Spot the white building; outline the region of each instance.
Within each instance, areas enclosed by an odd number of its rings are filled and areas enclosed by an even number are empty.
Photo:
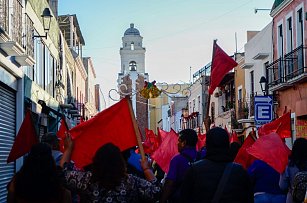
[[[255,33],[248,33],[248,40],[245,46],[245,62],[242,66],[243,69],[245,69],[245,80],[246,96],[246,100],[249,106],[249,119],[254,120],[254,95],[263,95],[259,81],[262,76],[267,77],[266,69],[266,65],[272,62],[272,23],[269,23],[266,27],[259,32]]]

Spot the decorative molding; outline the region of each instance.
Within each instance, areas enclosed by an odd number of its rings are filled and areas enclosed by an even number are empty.
[[[17,42],[13,41],[8,41],[4,43],[0,43],[0,48],[6,52],[9,56],[20,56],[24,54],[25,52],[25,51]]]
[[[257,55],[252,58],[255,60],[262,60],[268,57],[269,55],[269,53],[258,53]]]
[[[22,66],[33,66],[36,62],[31,56],[25,55],[21,55],[19,56],[15,56],[14,58],[17,63]]]
[[[240,66],[242,69],[249,69],[253,67],[255,65],[252,63],[245,63]]]

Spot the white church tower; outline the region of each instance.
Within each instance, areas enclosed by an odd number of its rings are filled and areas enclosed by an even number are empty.
[[[121,66],[121,70],[118,76],[118,80],[119,92],[125,93],[132,92],[131,98],[132,100],[132,106],[139,126],[143,136],[145,135],[145,128],[148,128],[148,100],[141,97],[139,93],[135,94],[133,93],[140,90],[144,87],[145,81],[149,80],[148,73],[145,73],[145,54],[146,50],[142,44],[143,38],[140,34],[139,30],[135,28],[133,23],[131,23],[129,28],[124,32],[124,36],[122,38],[122,47],[120,48]],[[123,98],[124,94],[121,95]]]
[[[131,23],[129,28],[125,31],[124,35],[122,38],[122,48],[120,48],[121,64],[121,73],[123,76],[127,74],[131,71],[136,71],[140,74],[145,75],[145,55],[146,49],[142,46],[142,42],[143,38],[140,34],[139,30],[135,28],[133,23]]]

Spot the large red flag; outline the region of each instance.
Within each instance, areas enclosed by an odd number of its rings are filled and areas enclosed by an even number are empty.
[[[178,141],[178,136],[176,132],[172,129],[171,130],[166,136],[163,140],[159,148],[155,151],[151,157],[152,157],[165,173],[167,173],[168,172],[171,159],[177,154],[178,154],[178,149],[177,145]]]
[[[282,173],[285,169],[288,163],[288,157],[290,153],[290,151],[286,145],[284,144],[282,140],[277,133],[273,132],[265,136],[263,136],[256,140],[256,141],[251,147],[247,149],[247,152],[258,159],[263,161],[265,162],[273,168],[280,173]]]
[[[209,92],[210,96],[214,91],[217,86],[219,86],[220,83],[226,74],[236,66],[238,65],[235,61],[222,50],[216,43],[216,41],[214,41],[213,48],[213,53],[211,69],[210,84]]]
[[[243,144],[238,152],[234,161],[235,163],[239,163],[240,164],[246,169],[252,164],[255,159],[256,161],[255,157],[254,157],[248,153],[247,154],[247,149],[252,146],[255,142],[255,136],[251,134],[254,134],[255,133],[252,133],[247,136],[248,137],[244,140]]]
[[[282,138],[287,138],[291,137],[291,113],[289,112],[287,113],[275,120],[269,123],[263,125],[258,129],[258,133],[259,137],[275,132]]]
[[[64,146],[65,132],[67,132],[69,130],[67,124],[65,120],[65,117],[62,117],[61,120],[60,127],[57,133],[57,136],[60,140],[60,151],[63,152],[64,152]]]
[[[35,128],[32,121],[31,114],[30,110],[28,110],[19,130],[11,150],[9,155],[7,159],[7,163],[13,162],[14,161],[20,157],[28,153],[33,145],[38,143],[38,139],[37,137]]]
[[[82,168],[82,167],[91,163],[92,159],[96,152],[96,150],[106,143],[110,142],[118,146],[121,150],[125,150],[129,148],[137,145],[136,133],[133,122],[134,117],[131,111],[129,102],[127,98],[125,98],[120,101],[112,106],[99,113],[94,117],[78,125],[70,130],[71,136],[75,143],[74,148],[72,155],[72,159],[75,163],[77,167]]]
[[[158,135],[157,137],[153,131],[146,128],[145,127],[145,132],[146,138],[143,144],[144,150],[144,152],[148,154],[151,154],[159,147],[160,143],[159,145],[159,140]]]

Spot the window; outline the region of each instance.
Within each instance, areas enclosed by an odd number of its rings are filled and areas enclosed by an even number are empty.
[[[303,11],[301,7],[297,12],[297,47],[299,47],[303,45],[304,41],[304,37],[303,20]],[[304,71],[304,57],[303,46],[297,54],[297,70],[299,74],[302,74]]]
[[[195,103],[196,103],[194,98],[193,101],[193,112],[195,112]]]
[[[39,86],[42,88],[44,88],[44,46],[42,42],[41,42],[39,38],[35,38],[34,41],[34,55],[36,63],[35,65],[34,63],[34,82]]]
[[[277,40],[278,44],[278,57],[284,56],[283,55],[283,29],[282,25],[279,25],[278,28],[278,36]]]
[[[277,40],[278,44],[278,57],[283,57],[283,29],[282,25],[279,25],[278,28],[278,36]],[[283,60],[280,60],[279,64],[278,65],[278,78],[279,82],[282,82],[283,76]]]
[[[137,66],[135,61],[131,61],[129,64],[129,70],[132,71],[136,71],[136,68]]]
[[[302,8],[300,8],[297,12],[297,47],[298,47],[303,44],[303,17]]]
[[[200,112],[201,110],[201,98],[202,97],[198,96],[198,110],[196,111]]]
[[[254,71],[251,71],[250,74],[250,86],[251,94],[254,94]]]
[[[134,42],[131,42],[130,47],[131,50],[134,50]]]
[[[287,48],[287,53],[291,52],[293,49],[293,40],[292,25],[292,19],[290,16],[287,20],[287,44],[286,42]]]
[[[241,103],[242,101],[242,89],[239,89],[238,92],[238,99]]]

